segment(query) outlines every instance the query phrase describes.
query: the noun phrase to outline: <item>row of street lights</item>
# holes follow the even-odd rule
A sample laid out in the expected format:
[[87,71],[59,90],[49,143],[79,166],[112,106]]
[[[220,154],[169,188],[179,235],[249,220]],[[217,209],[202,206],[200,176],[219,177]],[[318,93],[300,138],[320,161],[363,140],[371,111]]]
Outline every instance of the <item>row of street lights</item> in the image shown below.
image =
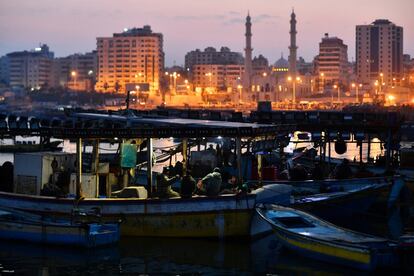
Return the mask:
[[[169,82],[170,92],[172,89],[173,88],[173,92],[176,93],[177,77],[178,79],[181,75],[179,73],[175,72],[171,73],[167,72],[164,73],[166,74],[164,75],[169,76],[170,81]],[[174,84],[172,87],[171,83],[173,79],[174,83]]]

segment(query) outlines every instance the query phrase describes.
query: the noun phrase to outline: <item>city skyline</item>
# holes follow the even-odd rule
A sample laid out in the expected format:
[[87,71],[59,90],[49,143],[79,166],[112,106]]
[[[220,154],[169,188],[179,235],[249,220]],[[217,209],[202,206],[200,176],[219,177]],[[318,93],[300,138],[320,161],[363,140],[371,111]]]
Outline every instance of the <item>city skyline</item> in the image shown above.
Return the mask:
[[414,45],[410,45],[409,41],[414,41],[414,21],[410,19],[410,13],[414,5],[408,0],[390,1],[349,1],[332,5],[332,1],[322,0],[312,1],[312,4],[300,0],[281,1],[276,5],[267,0],[249,1],[237,1],[238,6],[234,5],[235,1],[225,0],[201,1],[196,3],[186,0],[175,1],[173,5],[168,1],[156,0],[151,2],[127,0],[117,2],[113,1],[94,1],[82,2],[78,0],[58,3],[50,0],[41,0],[34,2],[1,0],[0,5],[0,55],[15,51],[32,49],[40,43],[47,43],[58,57],[78,52],[87,52],[96,49],[96,37],[109,36],[127,27],[141,27],[147,24],[156,32],[164,33],[164,49],[166,56],[166,66],[183,65],[185,53],[198,48],[228,46],[234,51],[244,53],[244,21],[248,10],[252,18],[252,40],[253,56],[263,55],[268,58],[270,63],[274,63],[283,52],[285,59],[288,55],[290,14],[293,6],[297,17],[297,36],[298,56],[310,61],[318,54],[318,44],[324,33],[341,38],[349,47],[348,51],[349,61],[355,60],[355,26],[362,24],[368,24],[379,18],[385,18],[404,28],[404,53],[414,55]]

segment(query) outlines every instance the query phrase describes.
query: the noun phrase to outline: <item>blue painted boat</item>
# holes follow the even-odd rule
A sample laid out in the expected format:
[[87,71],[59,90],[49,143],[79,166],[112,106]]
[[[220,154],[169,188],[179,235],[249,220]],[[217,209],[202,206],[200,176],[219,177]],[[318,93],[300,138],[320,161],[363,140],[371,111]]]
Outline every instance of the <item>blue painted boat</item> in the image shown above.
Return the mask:
[[54,220],[40,216],[7,208],[0,208],[0,238],[25,241],[37,243],[73,246],[91,248],[111,244],[119,241],[120,236],[119,223],[89,223],[75,222],[68,220]]
[[264,220],[270,224],[274,233],[284,246],[291,250],[307,257],[364,270],[373,270],[379,267],[397,265],[399,260],[397,254],[398,244],[386,239],[364,234],[341,228],[317,218],[304,212],[290,208],[274,205],[262,205],[256,207],[256,211]]

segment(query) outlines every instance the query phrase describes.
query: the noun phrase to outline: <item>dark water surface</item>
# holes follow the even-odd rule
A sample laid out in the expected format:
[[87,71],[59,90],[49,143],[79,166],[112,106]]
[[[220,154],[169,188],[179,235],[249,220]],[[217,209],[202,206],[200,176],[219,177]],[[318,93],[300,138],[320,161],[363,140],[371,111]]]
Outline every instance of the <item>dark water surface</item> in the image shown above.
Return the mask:
[[[76,249],[52,246],[44,246],[19,242],[13,242],[0,240],[0,275],[133,275],[144,274],[157,275],[161,274],[192,275],[249,275],[253,274],[304,275],[310,274],[333,275],[366,275],[363,272],[308,259],[285,250],[271,234],[256,241],[244,240],[234,240],[222,241],[202,239],[123,238],[119,244],[112,247],[90,250]],[[383,271],[389,274],[409,274],[406,269]]]
[[130,274],[192,274],[215,275],[246,275],[255,273],[264,274],[268,273],[287,274],[317,273],[340,274],[355,273],[355,271],[340,268],[306,259],[283,250],[271,235],[256,241],[242,240],[221,241],[197,239],[172,239],[132,238],[122,239],[119,245],[112,247],[92,250],[72,249],[13,242],[0,241],[0,275],[107,275]]

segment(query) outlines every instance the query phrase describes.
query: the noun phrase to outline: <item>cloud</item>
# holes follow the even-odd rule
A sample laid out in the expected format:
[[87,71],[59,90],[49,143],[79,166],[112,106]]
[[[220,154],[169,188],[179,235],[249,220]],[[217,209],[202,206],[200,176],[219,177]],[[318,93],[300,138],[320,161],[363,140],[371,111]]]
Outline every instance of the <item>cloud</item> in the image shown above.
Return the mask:
[[216,20],[222,20],[226,19],[227,15],[223,14],[219,14],[217,15],[206,15],[194,16],[180,15],[172,17],[174,20],[185,21],[193,21]]
[[242,24],[245,20],[244,18],[238,17],[234,17],[229,19],[228,19],[223,22],[223,25],[227,25],[225,26],[236,24]]
[[241,13],[236,11],[229,11],[229,14],[233,16],[237,16],[241,15]]
[[252,16],[252,20],[256,23],[267,22],[274,22],[272,21],[282,18],[279,16],[267,14],[260,14],[256,16]]

